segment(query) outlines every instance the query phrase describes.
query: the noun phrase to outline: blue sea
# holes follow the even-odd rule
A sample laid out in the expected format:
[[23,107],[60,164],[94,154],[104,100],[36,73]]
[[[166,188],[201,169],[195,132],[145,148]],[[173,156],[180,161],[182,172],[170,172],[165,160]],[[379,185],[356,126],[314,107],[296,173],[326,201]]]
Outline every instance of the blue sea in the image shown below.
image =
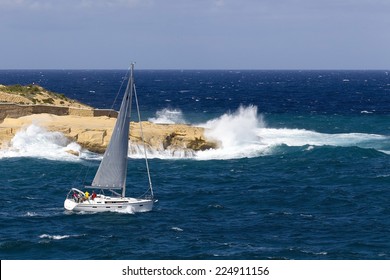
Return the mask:
[[[68,212],[62,206],[70,187],[80,187],[91,182],[102,156],[83,150],[59,133],[50,132],[36,124],[23,128],[0,153],[0,259],[181,259],[281,259],[319,260],[326,259],[390,259],[390,71],[256,71],[136,70],[135,76],[142,119],[160,123],[187,123],[207,128],[207,136],[222,143],[219,149],[192,153],[177,151],[149,151],[149,164],[157,202],[152,212],[135,214],[131,212],[89,214]],[[119,108],[119,103],[112,105],[127,70],[0,70],[0,84],[36,84],[98,108]],[[128,181],[128,195],[141,195],[147,188],[144,161],[139,155],[129,154]],[[79,157],[71,156],[63,150],[71,146],[81,152]]]

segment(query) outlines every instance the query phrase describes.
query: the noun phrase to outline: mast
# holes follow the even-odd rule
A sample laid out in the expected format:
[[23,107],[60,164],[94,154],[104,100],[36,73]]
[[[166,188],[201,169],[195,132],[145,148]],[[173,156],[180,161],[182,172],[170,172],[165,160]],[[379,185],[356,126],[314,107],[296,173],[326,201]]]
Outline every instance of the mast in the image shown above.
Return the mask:
[[127,85],[126,92],[128,92],[129,87],[130,89],[130,93],[126,96],[125,94],[125,97],[129,99],[128,106],[129,104],[129,112],[127,116],[127,125],[126,123],[127,131],[127,135],[126,139],[127,143],[126,156],[126,164],[124,181],[122,189],[122,197],[125,197],[126,191],[126,186],[127,170],[128,154],[129,138],[130,127],[129,129],[130,124],[131,108],[133,94],[134,84],[134,79],[133,75],[135,62],[134,64],[132,61],[131,66],[130,73],[130,77]]
[[104,155],[94,179],[92,183],[92,187],[96,187],[102,189],[122,189],[122,195],[124,196],[126,189],[127,163],[128,159],[129,131],[130,116],[133,91],[133,75],[134,63],[131,66],[131,72],[118,115],[110,141]]

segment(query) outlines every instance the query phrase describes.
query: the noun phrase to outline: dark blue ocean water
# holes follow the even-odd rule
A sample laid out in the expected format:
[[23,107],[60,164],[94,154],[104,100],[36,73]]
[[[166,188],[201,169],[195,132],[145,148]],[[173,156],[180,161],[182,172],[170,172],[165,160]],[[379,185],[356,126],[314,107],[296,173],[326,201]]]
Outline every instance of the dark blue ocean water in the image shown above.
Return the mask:
[[[35,127],[20,133],[9,147],[0,151],[0,259],[390,259],[390,74],[385,71],[164,71],[136,70],[136,81],[142,116],[144,120],[182,122],[206,126],[223,145],[219,150],[189,155],[155,152],[149,162],[158,203],[151,213],[125,213],[75,214],[63,210],[63,201],[70,187],[91,181],[98,167],[100,155],[84,152],[82,158],[74,158],[62,151],[68,143],[60,136]],[[0,70],[0,84],[38,84],[98,108],[110,108],[126,71],[65,70],[19,71]],[[129,193],[141,194],[145,191],[144,161],[131,156],[128,171]]]

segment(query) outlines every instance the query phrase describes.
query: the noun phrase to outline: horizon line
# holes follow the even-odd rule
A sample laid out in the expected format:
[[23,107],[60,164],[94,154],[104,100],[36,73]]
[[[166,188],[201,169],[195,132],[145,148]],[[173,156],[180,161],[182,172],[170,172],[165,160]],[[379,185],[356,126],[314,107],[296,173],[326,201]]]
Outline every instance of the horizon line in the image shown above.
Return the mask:
[[[345,68],[301,68],[303,69],[295,68],[267,68],[262,69],[260,68],[209,68],[154,68],[139,68],[136,70],[143,71],[390,71],[390,69],[378,68],[373,68],[359,69],[355,68],[351,69]],[[1,69],[0,67],[0,71],[125,71],[129,68],[15,68]]]

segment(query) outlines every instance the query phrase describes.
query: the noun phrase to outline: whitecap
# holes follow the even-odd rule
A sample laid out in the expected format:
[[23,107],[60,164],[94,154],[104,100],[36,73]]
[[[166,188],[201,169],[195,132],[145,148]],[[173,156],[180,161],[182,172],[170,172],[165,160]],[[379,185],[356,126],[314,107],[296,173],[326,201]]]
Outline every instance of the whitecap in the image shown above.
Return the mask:
[[350,147],[355,146],[363,148],[376,148],[376,146],[381,146],[390,141],[390,137],[382,135],[361,133],[351,133],[329,134],[316,132],[303,129],[292,129],[284,128],[280,129],[268,128],[258,128],[258,134],[261,135],[261,139],[264,144],[269,146],[282,145],[293,146],[293,147],[309,145],[312,146],[329,146]]
[[211,204],[213,205],[208,205],[208,208],[223,209],[224,207],[222,205],[218,204]]
[[378,150],[383,153],[388,154],[390,155],[390,151],[382,150]]
[[301,250],[301,252],[306,254],[321,255],[326,255],[329,254],[325,251],[318,252],[314,252],[306,250]]
[[385,174],[381,175],[377,175],[376,178],[385,178],[390,177],[390,174]]
[[178,232],[182,232],[184,230],[178,227],[172,227],[171,229]]
[[44,239],[48,239],[59,240],[69,238],[72,236],[68,235],[55,235],[43,234],[39,236],[39,238]]
[[22,198],[25,198],[29,200],[38,200],[39,198],[28,196],[26,196]]
[[31,217],[37,216],[39,215],[35,212],[28,212],[22,216]]
[[314,216],[310,214],[309,214],[300,214],[301,218],[302,217],[310,218]]
[[169,124],[186,123],[185,119],[184,119],[182,111],[179,109],[173,109],[165,108],[156,112],[156,116],[148,119],[151,122],[158,124]]

